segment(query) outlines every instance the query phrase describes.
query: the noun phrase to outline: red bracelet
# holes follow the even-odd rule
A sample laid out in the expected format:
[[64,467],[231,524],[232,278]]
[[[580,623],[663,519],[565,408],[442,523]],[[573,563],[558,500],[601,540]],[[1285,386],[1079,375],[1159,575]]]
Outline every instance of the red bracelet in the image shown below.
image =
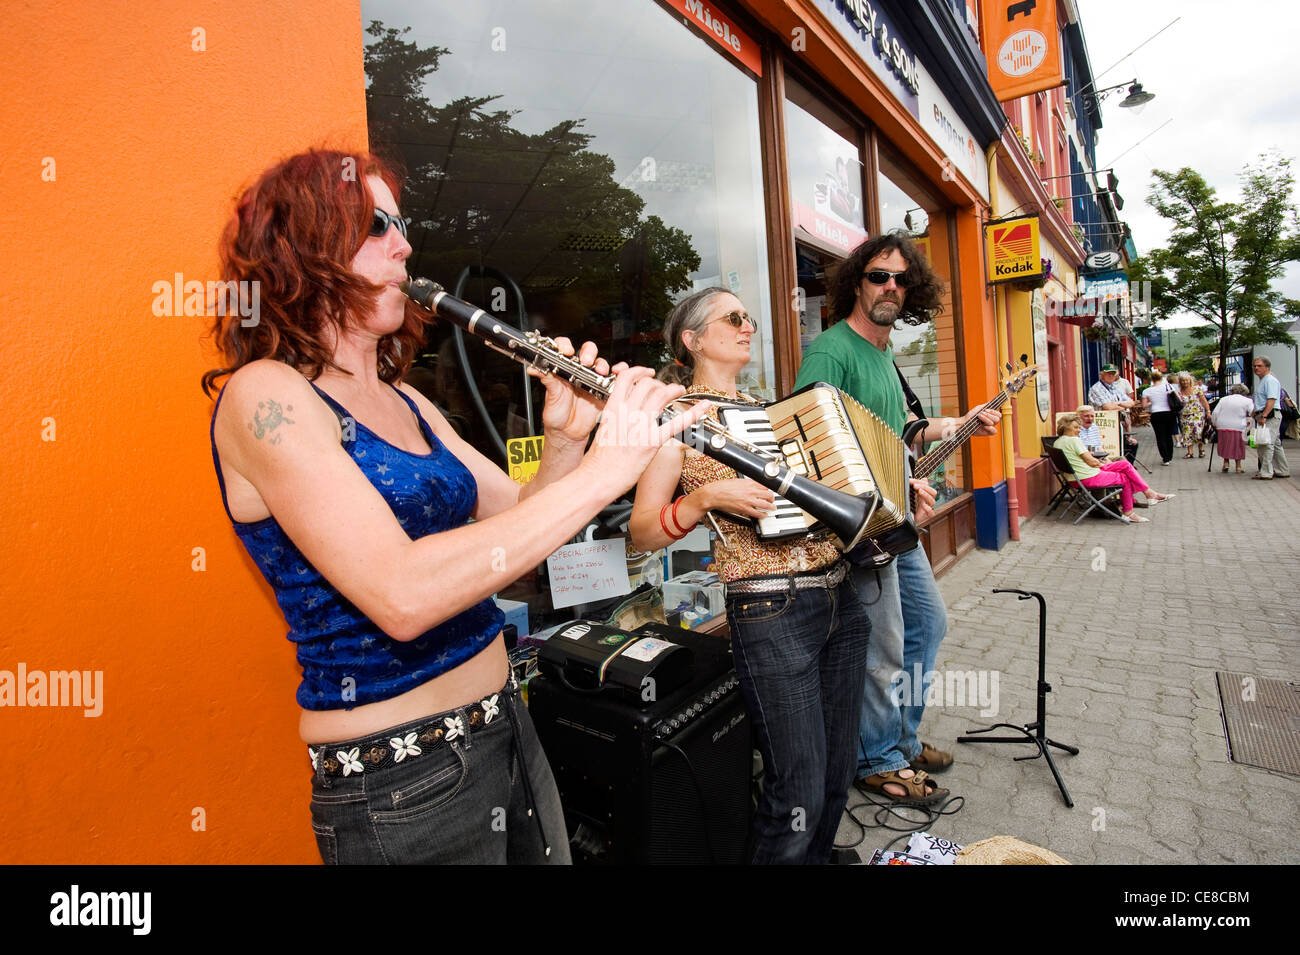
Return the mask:
[[[670,502],[664,505],[661,509],[659,517],[661,527],[666,535],[672,540],[678,540],[685,536],[686,532],[674,534],[673,531],[669,530],[664,518],[665,513],[673,504]],[[676,525],[675,518],[673,523]]]
[[676,499],[673,503],[671,517],[674,525],[679,531],[679,537],[684,537],[694,528],[684,528],[678,517],[678,508],[685,496]]

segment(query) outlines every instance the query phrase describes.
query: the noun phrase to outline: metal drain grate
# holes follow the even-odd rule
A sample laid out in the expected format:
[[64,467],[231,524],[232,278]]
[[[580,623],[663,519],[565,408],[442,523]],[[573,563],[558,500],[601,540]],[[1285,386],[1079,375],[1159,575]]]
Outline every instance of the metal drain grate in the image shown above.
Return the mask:
[[1231,759],[1236,762],[1300,776],[1300,684],[1262,678],[1251,675],[1221,671],[1216,673],[1223,716],[1228,735]]

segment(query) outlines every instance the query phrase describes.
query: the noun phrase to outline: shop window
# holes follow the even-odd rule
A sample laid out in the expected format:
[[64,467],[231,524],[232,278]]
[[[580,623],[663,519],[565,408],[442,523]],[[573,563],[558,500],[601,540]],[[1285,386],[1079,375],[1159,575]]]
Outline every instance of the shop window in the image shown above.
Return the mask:
[[867,237],[859,129],[826,105],[813,92],[788,75],[785,82],[785,126],[798,285],[800,290],[800,354],[827,325],[826,276],[836,264]]
[[[891,336],[896,361],[929,417],[953,416],[961,414],[957,322],[953,295],[951,257],[946,210],[902,161],[885,148],[879,149],[879,212],[882,231],[904,230],[914,238],[945,286],[941,311],[931,322],[918,326],[900,323]],[[938,505],[967,491],[966,449],[948,458],[943,467],[929,478],[938,491]]]
[[[427,276],[506,321],[574,341],[593,340],[608,359],[659,368],[671,360],[661,331],[673,304],[695,289],[719,285],[733,290],[757,322],[752,361],[738,377],[741,388],[761,398],[776,398],[756,77],[657,4],[437,4],[405,0],[362,0],[370,147],[399,161],[407,174],[402,213],[412,218],[410,274]],[[506,439],[541,432],[542,388],[524,377],[521,367],[469,337],[460,343],[447,323],[435,322],[411,379],[429,395],[471,444],[504,463]]]

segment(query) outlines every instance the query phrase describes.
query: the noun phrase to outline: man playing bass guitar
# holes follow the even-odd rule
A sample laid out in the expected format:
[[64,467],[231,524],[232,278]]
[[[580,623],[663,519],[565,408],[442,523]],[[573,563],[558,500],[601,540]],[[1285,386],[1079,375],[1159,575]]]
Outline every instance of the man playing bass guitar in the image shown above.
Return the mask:
[[[927,686],[912,686],[900,704],[891,689],[898,673],[932,672],[939,646],[947,631],[947,614],[924,548],[918,545],[883,568],[857,567],[857,588],[871,619],[871,648],[859,729],[858,778],[866,789],[903,805],[931,805],[949,795],[928,776],[951,765],[951,755],[917,739]],[[809,346],[799,372],[796,389],[822,380],[852,396],[902,436],[908,414],[901,380],[894,367],[890,334],[899,319],[919,325],[941,310],[942,283],[905,233],[896,232],[865,240],[838,268],[828,287],[833,325]],[[994,435],[1001,415],[980,405],[961,417],[933,420],[917,437],[924,442],[944,438],[977,416],[981,424],[977,435]],[[930,516],[937,493],[927,482],[913,480],[918,524]]]

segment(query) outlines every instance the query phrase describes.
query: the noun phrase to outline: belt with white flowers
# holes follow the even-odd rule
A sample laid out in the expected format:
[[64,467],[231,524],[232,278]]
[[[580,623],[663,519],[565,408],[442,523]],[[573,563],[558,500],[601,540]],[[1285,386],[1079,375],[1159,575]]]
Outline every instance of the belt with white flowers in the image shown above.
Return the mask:
[[396,736],[380,735],[342,747],[327,744],[317,747],[308,746],[308,753],[314,771],[333,777],[356,775],[410,759],[416,759],[502,717],[503,694],[497,693],[470,706],[431,718],[429,722]]

